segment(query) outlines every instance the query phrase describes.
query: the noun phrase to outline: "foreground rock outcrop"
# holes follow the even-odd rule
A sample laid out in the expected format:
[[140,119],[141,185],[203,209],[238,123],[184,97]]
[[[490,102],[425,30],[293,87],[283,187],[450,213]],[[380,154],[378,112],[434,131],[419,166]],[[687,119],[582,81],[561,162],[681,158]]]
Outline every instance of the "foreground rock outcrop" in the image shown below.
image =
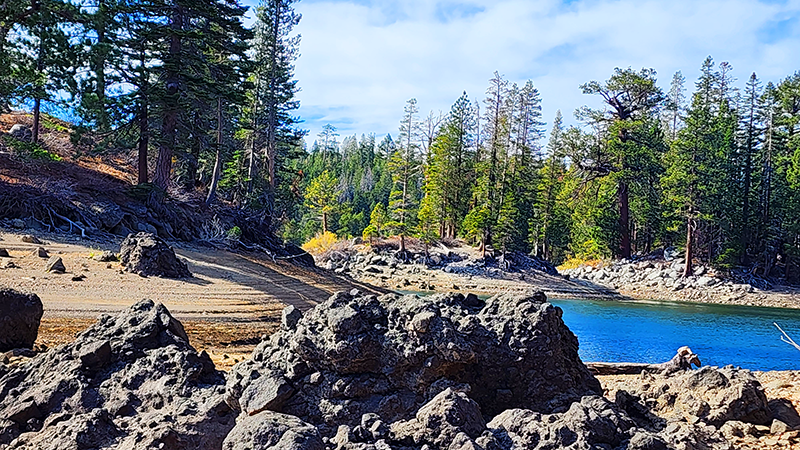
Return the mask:
[[408,419],[426,402],[448,387],[466,390],[486,414],[493,415],[509,408],[524,406],[547,412],[563,409],[582,396],[601,392],[599,384],[578,358],[578,340],[561,321],[561,310],[547,303],[542,293],[522,297],[498,296],[483,302],[473,295],[450,294],[427,297],[388,295],[380,297],[355,293],[338,293],[300,318],[285,314],[282,330],[257,347],[251,359],[236,366],[229,375],[228,392],[231,405],[250,415],[269,410],[295,415],[306,421],[332,429],[338,425],[358,425],[364,414],[374,413],[389,421]]
[[21,293],[11,289],[0,289],[0,352],[5,352],[17,348],[32,348],[37,338],[41,318],[43,314],[43,306],[39,297],[34,294]]
[[0,379],[0,449],[69,449],[108,448],[118,449],[159,448],[200,450],[221,448],[222,442],[235,423],[235,414],[224,400],[224,378],[205,353],[198,353],[190,346],[182,325],[162,305],[145,299],[115,317],[103,315],[95,325],[80,334],[74,343],[62,346],[40,355],[14,368]]
[[137,234],[130,234],[120,245],[120,260],[127,271],[144,276],[156,276],[168,278],[188,278],[192,276],[185,262],[178,259],[175,254],[173,249],[167,245],[164,241],[154,234],[142,232]]
[[[291,306],[284,309],[280,330],[256,346],[251,359],[236,365],[226,377],[216,371],[207,355],[193,350],[180,323],[162,305],[143,300],[115,317],[105,316],[70,343],[0,373],[0,449],[137,449],[142,448],[252,450],[583,450],[731,450],[730,436],[757,435],[766,423],[777,424],[761,386],[749,371],[729,367],[692,370],[684,363],[654,373],[644,372],[604,398],[598,382],[578,357],[578,341],[561,320],[561,310],[547,303],[543,293],[520,296],[499,295],[484,301],[473,295],[450,294],[426,297],[392,295],[378,296],[339,292],[304,315]],[[677,355],[689,363],[698,357],[686,348]]]

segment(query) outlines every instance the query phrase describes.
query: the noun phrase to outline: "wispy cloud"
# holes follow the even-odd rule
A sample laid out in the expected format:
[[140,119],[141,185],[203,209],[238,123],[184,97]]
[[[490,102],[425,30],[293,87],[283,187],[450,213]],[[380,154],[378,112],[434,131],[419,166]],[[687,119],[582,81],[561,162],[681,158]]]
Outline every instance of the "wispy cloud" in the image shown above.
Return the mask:
[[565,2],[554,0],[459,1],[385,0],[320,1],[304,0],[295,5],[304,16],[296,31],[302,34],[301,53],[296,72],[300,87],[301,115],[309,132],[310,143],[325,123],[336,125],[342,136],[371,132],[395,134],[405,100],[415,96],[422,111],[447,109],[465,89],[473,99],[482,99],[488,80],[495,70],[517,83],[531,78],[542,93],[545,120],[550,121],[558,108],[570,119],[573,109],[585,104],[596,105],[598,100],[582,95],[577,86],[592,79],[607,79],[615,67],[655,67],[665,89],[674,71],[681,70],[690,82],[697,77],[700,64],[707,55],[732,64],[737,77],[743,81],[755,70],[762,79],[776,81],[800,69],[800,1],[715,0],[699,2],[688,0],[580,0]]

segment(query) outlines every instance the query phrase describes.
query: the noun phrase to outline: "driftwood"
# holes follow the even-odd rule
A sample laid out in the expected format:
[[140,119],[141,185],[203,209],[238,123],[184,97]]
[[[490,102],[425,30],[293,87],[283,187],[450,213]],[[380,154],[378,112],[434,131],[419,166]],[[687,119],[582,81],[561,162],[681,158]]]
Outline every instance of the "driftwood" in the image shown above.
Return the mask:
[[691,369],[692,365],[700,367],[701,363],[697,355],[693,353],[687,345],[679,348],[675,356],[669,361],[657,364],[637,363],[622,363],[590,362],[586,363],[587,368],[595,375],[608,375],[639,374],[643,372],[656,373],[660,373],[664,375],[668,375],[678,371]]
[[777,323],[773,323],[778,329],[782,334],[781,339],[781,341],[787,343],[791,345],[797,349],[800,350],[800,345],[795,342]]

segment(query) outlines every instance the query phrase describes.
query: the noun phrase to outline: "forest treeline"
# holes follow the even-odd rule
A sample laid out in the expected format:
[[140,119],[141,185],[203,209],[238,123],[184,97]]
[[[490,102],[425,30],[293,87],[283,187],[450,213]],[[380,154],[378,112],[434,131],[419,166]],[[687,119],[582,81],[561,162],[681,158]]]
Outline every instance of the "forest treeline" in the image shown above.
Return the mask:
[[496,73],[481,98],[459,97],[447,113],[421,115],[413,98],[403,108],[396,136],[339,136],[334,126],[325,126],[310,149],[305,148],[300,119],[293,114],[298,106],[294,66],[300,39],[292,30],[301,18],[292,8],[296,0],[264,0],[254,11],[253,26],[244,26],[247,9],[234,0],[6,0],[0,10],[0,109],[24,108],[33,111],[33,142],[37,145],[42,110],[68,111],[76,121],[75,142],[89,136],[96,152],[124,151],[138,155],[138,183],[163,199],[178,191],[200,193],[208,206],[223,202],[245,211],[288,240],[302,242],[325,230],[343,237],[363,236],[368,239],[387,236],[416,237],[426,242],[457,237],[483,249],[530,252],[554,261],[629,256],[669,245],[685,248],[692,258],[704,260],[723,268],[743,266],[761,275],[795,276],[800,249],[800,72],[765,84],[753,74],[742,89],[736,88],[731,65],[705,60],[693,88],[676,72],[667,92],[658,87],[655,70],[616,69],[607,80],[588,81],[578,88],[603,102],[603,108],[575,110],[578,126],[564,126],[560,111],[547,128],[541,112],[541,97],[532,80],[517,86]]
[[800,254],[800,72],[766,85],[752,73],[743,89],[736,88],[730,64],[715,64],[709,56],[701,65],[701,74],[690,92],[680,71],[673,76],[668,92],[658,87],[655,70],[616,69],[606,81],[590,81],[580,87],[583,93],[602,99],[602,109],[581,108],[574,112],[580,125],[565,127],[560,110],[551,123],[548,139],[541,114],[540,95],[530,80],[520,87],[495,74],[481,102],[471,101],[464,93],[447,114],[420,116],[414,98],[406,104],[396,140],[387,135],[378,144],[374,135],[345,137],[340,144],[332,127],[325,128],[310,151],[294,166],[303,176],[305,214],[287,224],[287,235],[303,241],[322,229],[344,236],[414,235],[425,240],[459,237],[485,249],[528,251],[558,263],[570,258],[584,260],[645,254],[662,247],[677,246],[691,254],[684,270],[691,272],[691,260],[703,260],[723,269],[743,267],[759,275],[796,277],[797,258]]

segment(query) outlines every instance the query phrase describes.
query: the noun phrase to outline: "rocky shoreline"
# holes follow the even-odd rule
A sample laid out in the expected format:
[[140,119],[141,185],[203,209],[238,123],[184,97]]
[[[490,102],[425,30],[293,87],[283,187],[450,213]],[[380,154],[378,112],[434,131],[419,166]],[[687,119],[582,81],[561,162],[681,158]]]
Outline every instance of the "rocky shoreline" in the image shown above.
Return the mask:
[[632,299],[800,309],[800,290],[793,287],[767,285],[765,280],[753,277],[735,277],[718,273],[709,267],[697,264],[691,277],[682,278],[683,261],[675,255],[648,257],[634,261],[624,260],[584,266],[559,271],[546,261],[518,253],[511,253],[505,258],[482,257],[473,249],[467,246],[448,247],[440,246],[429,249],[428,256],[418,250],[404,260],[390,247],[370,246],[363,243],[348,243],[316,257],[317,265],[338,274],[348,275],[357,280],[404,292],[456,292],[464,290],[489,295],[499,292],[518,293],[541,290],[552,298]]
[[484,301],[473,295],[450,294],[425,297],[391,294],[378,297],[356,291],[338,293],[305,313],[289,306],[283,311],[280,330],[257,345],[251,357],[226,374],[216,370],[208,355],[191,348],[182,324],[162,305],[145,299],[115,316],[104,315],[73,342],[9,365],[0,363],[0,449],[141,448],[255,450],[475,450],[589,448],[641,450],[682,449],[733,449],[740,440],[757,449],[799,445],[797,413],[792,403],[774,403],[752,372],[731,367],[644,373],[603,388],[578,357],[578,340],[562,322],[560,309],[549,304],[543,293],[521,296],[499,295]]
[[718,273],[708,266],[695,265],[692,276],[683,277],[684,260],[680,259],[653,258],[639,261],[620,260],[597,266],[588,265],[561,271],[562,275],[578,283],[589,286],[598,285],[614,290],[623,296],[639,299],[660,300],[728,305],[789,308],[800,309],[800,293],[794,288],[769,285],[764,279],[737,277]]

